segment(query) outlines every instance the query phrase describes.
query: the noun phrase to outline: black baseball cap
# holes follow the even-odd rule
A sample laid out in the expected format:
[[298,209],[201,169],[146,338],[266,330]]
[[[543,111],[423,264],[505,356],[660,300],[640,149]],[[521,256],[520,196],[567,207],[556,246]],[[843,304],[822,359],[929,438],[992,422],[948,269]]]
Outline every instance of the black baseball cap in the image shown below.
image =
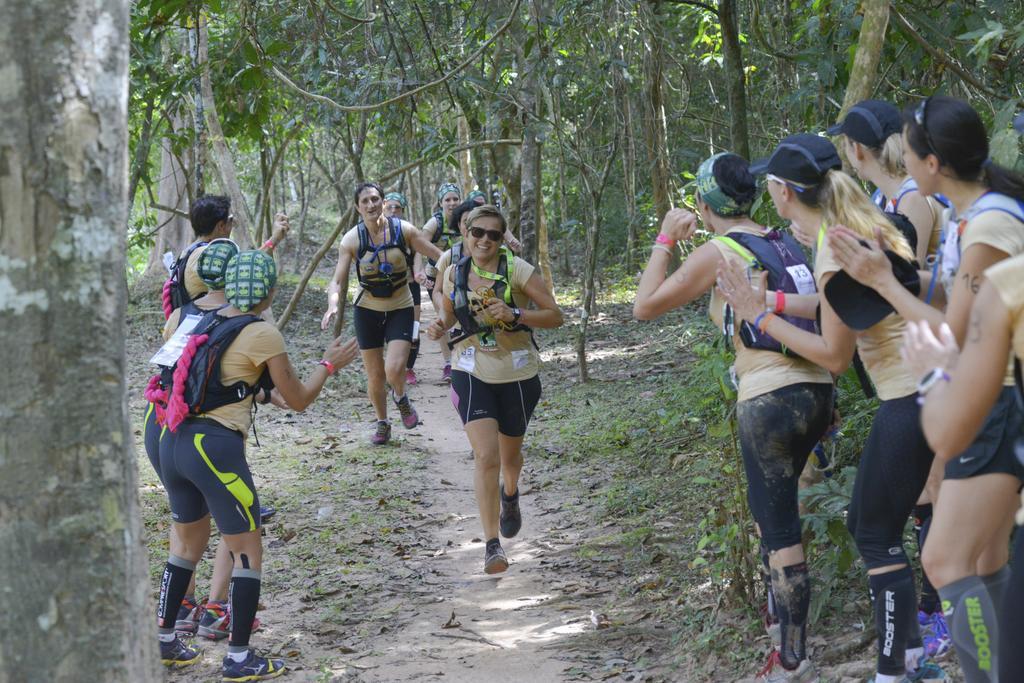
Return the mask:
[[[862,331],[873,326],[895,311],[894,307],[875,290],[854,280],[847,272],[841,270],[834,273],[824,288],[824,294],[830,305],[842,322],[853,330]],[[902,286],[907,289],[915,296],[919,295],[921,283],[916,264],[904,259],[891,250],[884,250],[885,255],[889,258],[893,273]],[[861,246],[869,247],[866,241],[861,240]]]
[[835,147],[831,141],[824,137],[816,134],[801,133],[788,136],[780,142],[769,158],[754,161],[748,169],[753,175],[771,174],[792,182],[807,185],[818,185],[829,170],[841,168],[842,164]]
[[855,141],[874,149],[880,148],[891,135],[902,132],[902,120],[899,110],[893,105],[887,102],[878,100],[864,100],[851,107],[844,119],[826,130],[829,135],[837,135],[842,134]]

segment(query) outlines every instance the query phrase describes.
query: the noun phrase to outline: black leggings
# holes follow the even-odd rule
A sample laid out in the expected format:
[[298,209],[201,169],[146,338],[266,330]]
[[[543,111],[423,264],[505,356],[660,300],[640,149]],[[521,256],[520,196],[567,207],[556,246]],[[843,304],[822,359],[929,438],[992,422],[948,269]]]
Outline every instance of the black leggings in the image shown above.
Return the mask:
[[833,408],[833,384],[801,383],[784,387],[736,404],[740,443],[748,484],[748,502],[753,516],[760,528],[762,540],[770,552],[801,544],[801,530],[798,507],[798,481],[810,453],[830,425]]
[[927,479],[934,456],[925,439],[920,422],[920,408],[916,394],[881,402],[876,414],[860,460],[848,514],[847,525],[868,570],[890,565],[909,563],[903,544],[903,530]]

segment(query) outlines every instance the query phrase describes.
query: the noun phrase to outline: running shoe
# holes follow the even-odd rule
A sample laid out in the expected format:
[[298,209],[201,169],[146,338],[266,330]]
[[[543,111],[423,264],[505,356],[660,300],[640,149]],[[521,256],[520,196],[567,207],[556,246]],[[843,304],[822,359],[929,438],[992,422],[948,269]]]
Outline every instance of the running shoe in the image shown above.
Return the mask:
[[519,505],[519,492],[517,488],[515,493],[511,496],[507,496],[504,492],[504,488],[500,487],[501,498],[500,515],[500,531],[502,536],[506,538],[512,538],[516,536],[521,529],[522,521],[521,513]]
[[451,382],[451,363],[446,363],[443,368],[442,373],[442,380],[447,383]]
[[[197,635],[212,640],[220,640],[230,635],[231,625],[229,602],[223,601],[208,601],[205,606],[204,613],[199,623]],[[254,618],[252,632],[258,631],[261,625],[258,618]]]
[[917,669],[913,672],[908,672],[906,676],[906,680],[911,683],[940,683],[948,679],[943,669],[937,664],[929,659],[927,655],[919,660]]
[[276,514],[276,510],[273,506],[265,505],[261,505],[260,510],[261,524],[264,524],[271,518]]
[[286,670],[282,659],[269,659],[258,654],[251,648],[245,660],[241,662],[234,661],[231,657],[225,656],[222,665],[222,681],[231,683],[238,682],[266,680],[282,675]]
[[418,378],[413,368],[408,368],[406,375],[406,384],[412,386],[418,384]]
[[192,597],[186,596],[181,603],[176,619],[175,630],[181,632],[189,634],[195,634],[204,608],[196,602],[193,595]]
[[200,658],[200,651],[185,644],[180,637],[176,634],[173,640],[168,642],[162,641],[159,642],[160,655],[162,664],[169,667],[183,667],[194,663]]
[[778,650],[773,649],[764,667],[755,678],[755,683],[817,683],[819,679],[816,669],[808,659],[804,659],[796,670],[788,670],[783,666]]
[[[205,606],[203,616],[199,623],[197,635],[212,640],[220,640],[230,635],[231,624],[229,603],[225,601],[208,601]],[[259,631],[261,625],[258,618],[254,618],[252,632]]]
[[375,432],[374,433],[371,438],[371,444],[376,445],[383,445],[388,443],[391,437],[391,428],[390,423],[386,420],[378,420]]
[[399,410],[401,417],[403,426],[407,429],[412,429],[416,427],[419,422],[417,413],[413,407],[407,393],[399,400],[395,399],[395,403]]
[[493,539],[487,543],[485,551],[484,566],[485,573],[490,574],[494,574],[503,572],[507,570],[509,565],[507,558],[497,539]]
[[930,614],[922,611],[918,612],[918,619],[921,630],[926,656],[932,658],[942,657],[952,649],[951,637],[943,614],[940,610]]

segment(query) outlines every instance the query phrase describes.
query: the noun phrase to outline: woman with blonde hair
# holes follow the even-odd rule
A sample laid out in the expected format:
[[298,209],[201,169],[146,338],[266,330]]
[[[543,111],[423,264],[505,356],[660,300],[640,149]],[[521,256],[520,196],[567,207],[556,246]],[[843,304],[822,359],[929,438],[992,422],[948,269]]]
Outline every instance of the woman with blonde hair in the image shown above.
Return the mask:
[[[881,308],[848,314],[848,303],[860,304],[859,297],[831,295],[828,284],[841,274],[825,235],[831,225],[846,225],[853,233],[868,237],[880,231],[887,239],[895,256],[908,261],[915,257],[906,239],[871,201],[855,180],[843,173],[836,149],[825,137],[799,133],[783,140],[768,159],[751,165],[752,173],[766,173],[769,192],[780,216],[791,220],[793,232],[801,242],[814,248],[814,281],[825,296],[821,298],[821,336],[801,329],[766,310],[764,294],[753,289],[743,268],[724,264],[719,267],[718,286],[739,317],[807,359],[838,375],[845,371],[857,350],[881,400],[861,458],[848,515],[848,528],[865,563],[873,597],[878,644],[876,683],[943,680],[942,670],[926,660],[917,619],[914,580],[903,545],[902,531],[928,476],[933,456],[921,431],[914,379],[903,367],[899,349],[905,324],[901,318]],[[854,320],[862,329],[852,329],[843,319]],[[804,680],[779,678],[765,680]]]

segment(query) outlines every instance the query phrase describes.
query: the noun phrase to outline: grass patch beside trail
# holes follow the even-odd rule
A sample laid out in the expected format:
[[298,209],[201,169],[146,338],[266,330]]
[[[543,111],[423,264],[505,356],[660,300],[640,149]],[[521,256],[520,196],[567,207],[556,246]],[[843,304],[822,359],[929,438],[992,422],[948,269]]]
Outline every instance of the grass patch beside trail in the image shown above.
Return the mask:
[[[701,306],[670,313],[657,322],[639,323],[631,319],[633,283],[608,286],[611,296],[600,301],[597,316],[591,319],[588,348],[593,382],[579,386],[569,365],[578,321],[544,337],[550,363],[545,375],[545,395],[531,442],[541,444],[542,456],[570,461],[579,471],[580,501],[596,528],[578,554],[585,561],[616,559],[626,580],[608,604],[609,616],[623,628],[600,632],[638,645],[630,651],[656,669],[686,673],[694,681],[754,675],[771,648],[757,612],[765,600],[758,569],[757,541],[747,505],[745,477],[732,429],[735,400],[727,374],[732,358]],[[805,518],[805,539],[815,590],[810,629],[812,654],[820,662],[822,653],[871,627],[866,580],[843,517],[857,461],[876,403],[863,398],[855,379],[845,376],[840,381],[840,410],[844,414],[843,435],[831,450],[835,474],[809,491],[813,510]],[[578,291],[562,290],[558,299],[566,311],[578,311]]]

